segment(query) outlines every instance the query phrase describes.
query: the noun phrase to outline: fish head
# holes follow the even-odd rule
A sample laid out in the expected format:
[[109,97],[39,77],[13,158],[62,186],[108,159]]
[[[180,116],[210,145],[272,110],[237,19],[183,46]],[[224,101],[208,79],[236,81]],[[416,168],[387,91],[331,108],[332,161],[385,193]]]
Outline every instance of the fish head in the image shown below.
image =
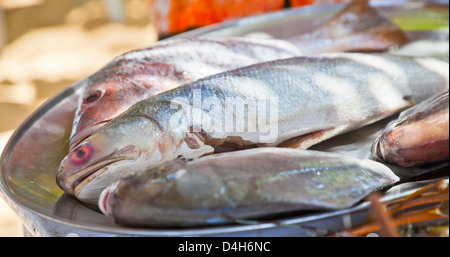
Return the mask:
[[118,118],[108,123],[89,137],[68,153],[68,155],[62,160],[57,173],[57,183],[64,191],[82,201],[87,202],[96,202],[102,190],[119,178],[125,177],[152,165],[159,164],[167,158],[176,158],[176,141],[174,136],[168,132],[163,132],[160,126],[153,120],[149,118],[141,116],[136,116],[126,117],[122,119]]
[[122,113],[134,104],[144,99],[175,87],[185,80],[178,73],[174,75],[172,70],[175,69],[170,65],[124,55],[116,59],[100,70],[88,77],[84,83],[84,89],[80,97],[74,119],[71,135],[69,141],[69,149],[74,149],[78,144],[108,122]]
[[138,81],[136,77],[130,77],[126,78],[121,76],[112,76],[105,79],[98,79],[94,81],[88,79],[88,84],[85,89],[80,98],[74,119],[72,131],[69,143],[70,149],[74,148],[82,141],[108,122],[126,110],[139,100],[141,100],[147,96],[147,89]]

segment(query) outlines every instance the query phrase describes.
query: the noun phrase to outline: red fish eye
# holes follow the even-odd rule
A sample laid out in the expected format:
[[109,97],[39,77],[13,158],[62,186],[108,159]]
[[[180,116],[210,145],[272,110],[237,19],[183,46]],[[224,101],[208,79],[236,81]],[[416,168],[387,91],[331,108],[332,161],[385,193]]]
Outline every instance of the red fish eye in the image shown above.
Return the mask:
[[102,97],[103,93],[101,90],[95,90],[97,91],[93,92],[83,99],[83,104],[91,104],[97,101]]
[[71,162],[75,165],[80,165],[85,163],[90,160],[92,153],[93,152],[91,147],[88,145],[82,145],[77,148],[71,153],[70,158]]

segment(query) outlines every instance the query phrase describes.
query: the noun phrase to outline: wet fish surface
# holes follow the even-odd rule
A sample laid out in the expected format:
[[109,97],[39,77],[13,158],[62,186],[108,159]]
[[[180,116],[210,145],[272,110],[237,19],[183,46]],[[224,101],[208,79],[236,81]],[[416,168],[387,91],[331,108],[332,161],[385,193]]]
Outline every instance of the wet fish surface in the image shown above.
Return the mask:
[[338,51],[363,50],[385,50],[393,46],[401,45],[408,41],[403,31],[368,5],[367,1],[356,1],[345,8],[334,17],[323,24],[318,25],[311,31],[305,32],[300,35],[283,39],[259,39],[238,37],[230,38],[195,38],[177,39],[160,42],[149,48],[134,50],[117,57],[97,72],[81,81],[84,85],[77,108],[69,143],[69,148],[73,149],[84,139],[135,103],[149,97],[204,77],[261,62],[311,54]]
[[449,58],[449,40],[418,40],[406,44],[397,49],[396,47],[389,51],[393,54],[412,56],[432,57],[436,57]]
[[449,92],[448,90],[402,112],[397,119],[390,122],[375,140],[372,146],[372,155],[377,158],[400,166],[407,167],[426,165],[448,160],[449,158]]
[[278,146],[304,149],[334,136],[363,126],[389,116],[448,88],[448,62],[432,58],[421,58],[376,54],[343,53],[308,57],[298,57],[258,64],[211,76],[160,94],[139,102],[97,131],[64,158],[57,173],[57,183],[65,191],[83,201],[97,201],[102,190],[115,180],[152,166],[181,157],[194,159],[209,154],[258,147]]
[[333,210],[351,207],[373,191],[389,186],[398,181],[398,177],[387,167],[377,162],[338,154],[306,150],[267,147],[213,155],[188,162],[181,160],[172,161],[115,182],[102,193],[99,203],[100,210],[120,225],[144,227],[189,226],[228,223],[236,219],[245,219],[263,217],[300,210]]

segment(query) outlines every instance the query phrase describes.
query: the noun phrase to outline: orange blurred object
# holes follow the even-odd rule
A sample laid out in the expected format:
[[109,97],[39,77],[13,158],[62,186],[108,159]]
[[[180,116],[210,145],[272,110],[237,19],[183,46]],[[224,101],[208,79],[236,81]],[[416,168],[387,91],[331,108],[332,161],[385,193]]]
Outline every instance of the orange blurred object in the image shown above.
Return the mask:
[[159,35],[165,36],[182,32],[191,28],[199,27],[231,19],[254,15],[282,9],[284,6],[284,0],[148,0],[150,5],[153,19],[158,31]]
[[313,0],[290,0],[290,4],[292,7],[296,7],[308,5],[312,4],[315,1]]
[[286,7],[299,7],[314,4],[324,4],[350,2],[352,0],[148,0],[150,7],[154,23],[160,36],[167,36],[179,33],[190,29],[204,26],[224,21],[225,20],[238,18],[280,10]]
[[349,2],[352,0],[289,0],[289,3],[290,7],[297,7],[304,6],[312,4],[327,4],[338,3]]

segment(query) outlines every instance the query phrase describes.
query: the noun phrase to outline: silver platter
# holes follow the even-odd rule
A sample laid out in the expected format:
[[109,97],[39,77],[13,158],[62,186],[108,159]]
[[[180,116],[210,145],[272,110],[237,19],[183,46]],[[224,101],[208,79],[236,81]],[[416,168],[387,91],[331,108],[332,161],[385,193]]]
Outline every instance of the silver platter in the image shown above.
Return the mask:
[[[56,185],[55,174],[61,160],[68,153],[68,139],[81,85],[75,83],[45,103],[38,109],[17,129],[5,148],[1,160],[0,194],[18,215],[23,223],[27,233],[32,236],[250,236],[254,237],[261,236],[302,236],[315,235],[317,230],[310,228],[319,228],[331,231],[338,231],[363,222],[369,214],[367,201],[350,209],[330,212],[316,212],[300,213],[286,217],[254,224],[235,224],[223,226],[177,229],[146,229],[118,227],[108,218],[98,212],[95,207],[85,206],[66,194]],[[173,37],[204,36],[220,37],[225,36],[242,36],[257,32],[261,32],[276,38],[284,37],[296,34],[331,17],[341,9],[344,5],[336,4],[293,9],[231,21],[190,31]],[[406,26],[407,34],[413,39],[448,39],[448,1],[434,1],[373,1],[372,5],[380,11],[402,26]],[[387,119],[354,132],[340,136],[314,147],[317,150],[339,152],[370,159],[370,145],[375,135],[390,120]],[[383,201],[387,202],[404,197],[429,181],[415,181],[395,186],[384,194]],[[429,170],[396,170],[404,181],[426,174]],[[441,23],[446,24],[447,30],[440,30],[423,28],[417,29],[407,25],[415,22],[429,24]],[[448,163],[439,171],[448,177]]]

